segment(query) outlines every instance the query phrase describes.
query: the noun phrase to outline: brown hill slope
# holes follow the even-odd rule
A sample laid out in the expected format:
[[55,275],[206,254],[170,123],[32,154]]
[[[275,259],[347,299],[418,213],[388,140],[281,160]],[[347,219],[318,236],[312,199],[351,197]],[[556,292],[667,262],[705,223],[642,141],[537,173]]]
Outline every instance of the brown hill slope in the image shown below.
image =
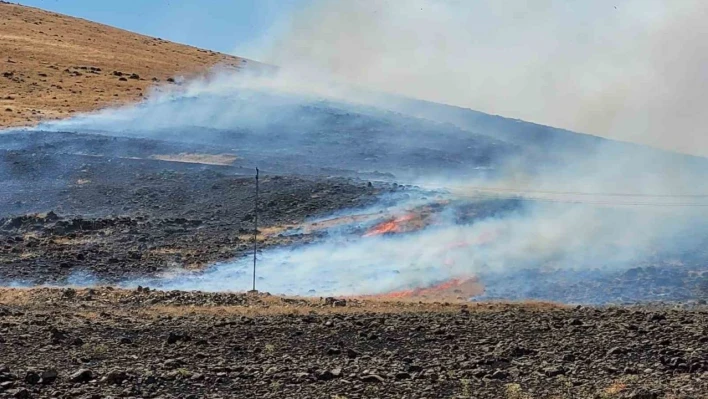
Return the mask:
[[40,120],[67,117],[74,113],[90,111],[118,103],[132,102],[141,99],[146,89],[157,82],[164,82],[173,76],[187,76],[199,73],[217,64],[235,67],[247,61],[240,58],[141,35],[85,20],[24,6],[0,2],[0,127],[34,124]]

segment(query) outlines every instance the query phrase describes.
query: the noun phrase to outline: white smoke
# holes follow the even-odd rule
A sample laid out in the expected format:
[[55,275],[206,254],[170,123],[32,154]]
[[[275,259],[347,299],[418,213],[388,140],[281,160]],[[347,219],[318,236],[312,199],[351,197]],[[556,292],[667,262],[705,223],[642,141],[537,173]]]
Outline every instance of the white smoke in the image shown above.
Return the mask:
[[[598,269],[615,271],[630,268],[657,254],[667,257],[695,250],[706,231],[706,202],[697,184],[706,171],[705,166],[670,154],[606,142],[584,152],[567,154],[573,161],[558,168],[546,168],[541,174],[530,171],[523,158],[496,162],[495,178],[463,179],[453,167],[443,174],[431,173],[409,182],[428,188],[449,190],[451,198],[477,200],[488,197],[520,195],[536,199],[517,211],[459,226],[450,217],[420,232],[391,237],[366,237],[332,234],[328,239],[311,245],[265,251],[259,262],[259,288],[273,293],[292,294],[372,294],[430,284],[453,278],[495,272],[510,273],[527,268],[548,268],[566,270]],[[119,134],[125,131],[144,137],[160,137],[171,129],[188,128],[189,134],[199,136],[201,129],[224,129],[257,128],[282,118],[298,128],[291,132],[296,143],[303,119],[291,105],[309,104],[322,98],[335,99],[353,112],[361,111],[353,101],[381,105],[381,98],[347,86],[324,81],[303,83],[301,76],[284,73],[268,77],[217,73],[211,77],[155,94],[147,101],[138,105],[104,111],[42,126],[43,129],[97,131]],[[210,291],[244,290],[250,286],[250,259],[245,259],[213,266],[203,273],[178,273],[158,281],[144,280],[124,282],[126,286],[155,285],[165,289],[196,289]],[[328,129],[316,117],[305,122],[308,128]],[[477,243],[477,238],[491,233],[495,238],[491,242]],[[453,250],[447,249],[454,243],[468,243]],[[272,112],[281,108],[289,110],[283,115]],[[420,199],[402,206],[420,205]]]
[[288,30],[280,27],[270,40],[275,43],[261,52],[262,60],[289,68],[332,74],[344,80],[379,90],[450,104],[616,139],[627,140],[694,154],[708,155],[708,141],[703,134],[708,118],[702,110],[707,99],[703,87],[708,79],[708,46],[705,42],[708,5],[701,0],[601,0],[588,2],[553,0],[527,2],[486,0],[480,1],[433,0],[389,1],[354,1],[314,0],[292,18]]
[[[347,2],[317,1],[294,19],[291,30],[272,48],[268,59],[284,67],[277,75],[220,73],[152,94],[145,103],[42,125],[40,129],[90,131],[172,139],[167,132],[182,128],[195,137],[206,129],[256,129],[278,121],[293,128],[287,132],[294,141],[301,132],[332,127],[298,112],[296,105],[308,105],[323,99],[338,101],[344,112],[362,113],[362,104],[382,111],[411,109],[392,97],[370,92],[370,88],[439,101],[609,136],[699,153],[707,147],[695,136],[703,124],[701,81],[704,71],[693,61],[700,60],[702,42],[682,40],[683,48],[666,46],[666,40],[698,28],[702,3],[687,1],[669,11],[660,0],[623,2],[616,7],[608,1],[577,3],[546,1],[529,6],[514,2],[470,2],[416,0],[408,2]],[[312,245],[266,251],[261,258],[259,287],[277,293],[357,294],[376,293],[462,276],[534,268],[623,270],[657,254],[667,257],[696,250],[706,232],[706,198],[700,188],[706,169],[704,161],[608,142],[563,155],[564,163],[544,165],[541,174],[524,158],[496,160],[494,178],[464,179],[456,168],[422,175],[410,183],[450,190],[453,199],[518,194],[537,198],[517,211],[460,225],[450,219],[420,232],[393,237],[353,237],[338,234]],[[180,274],[161,281],[164,288],[216,290],[241,290],[250,287],[249,261],[217,265],[201,274]],[[434,134],[426,137],[400,135],[400,143],[443,140]],[[425,118],[448,123],[449,119],[435,116],[436,108],[429,108]],[[478,244],[476,238],[492,232],[494,241]],[[446,249],[458,241],[472,243],[452,251]],[[454,139],[461,139],[476,133],[473,126]],[[441,256],[453,257],[453,263],[441,265]],[[550,157],[565,148],[547,147]],[[672,49],[661,56],[661,46]]]

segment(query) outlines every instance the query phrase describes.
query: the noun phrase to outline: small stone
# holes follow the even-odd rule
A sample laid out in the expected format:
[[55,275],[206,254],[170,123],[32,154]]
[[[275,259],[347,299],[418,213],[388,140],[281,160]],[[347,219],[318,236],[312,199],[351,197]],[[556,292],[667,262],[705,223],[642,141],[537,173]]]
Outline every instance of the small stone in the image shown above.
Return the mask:
[[54,369],[50,369],[42,372],[41,376],[41,380],[42,384],[52,384],[58,377],[58,372]]
[[[57,343],[61,341],[66,338],[66,334],[64,332],[52,327],[50,330],[50,339],[51,339],[53,343]],[[75,296],[75,290],[71,289],[68,289],[64,291],[64,296],[68,298]]]
[[174,359],[169,359],[163,363],[163,367],[167,368],[168,369],[175,369],[181,366],[182,364],[182,362],[178,360]]
[[117,385],[122,383],[123,381],[127,379],[127,375],[124,371],[116,370],[112,370],[101,379],[101,382],[105,382],[104,383]]
[[563,367],[550,367],[545,369],[544,370],[544,374],[548,377],[553,377],[561,375],[564,375],[566,371]]
[[483,378],[488,375],[488,371],[486,370],[481,368],[478,368],[473,370],[472,369],[471,373],[473,376],[480,379]]
[[348,304],[347,303],[345,299],[339,299],[332,297],[329,297],[325,298],[325,304],[329,306],[338,307],[344,307]]
[[666,320],[666,316],[664,314],[658,313],[652,313],[647,316],[647,320],[650,321],[659,321]]
[[169,344],[173,344],[177,342],[180,338],[179,335],[176,334],[172,332],[171,331],[166,341]]
[[412,373],[419,372],[423,371],[423,368],[421,366],[417,365],[409,365],[408,368],[408,372]]
[[493,379],[500,380],[508,378],[509,374],[506,372],[502,370],[496,370],[489,378]]
[[73,373],[69,378],[70,382],[77,383],[85,383],[91,381],[93,378],[93,374],[90,370],[86,369],[81,369]]
[[329,348],[327,351],[327,355],[337,355],[341,354],[341,350],[338,348]]
[[28,371],[26,374],[24,379],[25,383],[29,384],[30,385],[34,385],[39,383],[41,379],[40,375],[37,372],[33,371]]
[[618,347],[612,347],[607,353],[608,356],[613,355],[621,354],[625,351],[622,348]]
[[371,383],[381,383],[386,382],[384,378],[378,375],[374,374],[370,374],[361,377],[360,380],[364,382]]
[[347,348],[347,357],[351,359],[353,359],[357,358],[360,354],[356,351],[353,349],[349,348],[348,350]]
[[13,396],[18,399],[27,399],[31,397],[30,391],[26,389],[23,388],[23,389],[18,390]]
[[334,374],[331,371],[327,370],[323,372],[318,374],[317,375],[317,379],[321,381],[327,381],[331,380],[335,378]]
[[411,375],[409,373],[405,372],[398,372],[397,374],[396,372],[395,379],[397,380],[401,380],[410,379],[411,377]]

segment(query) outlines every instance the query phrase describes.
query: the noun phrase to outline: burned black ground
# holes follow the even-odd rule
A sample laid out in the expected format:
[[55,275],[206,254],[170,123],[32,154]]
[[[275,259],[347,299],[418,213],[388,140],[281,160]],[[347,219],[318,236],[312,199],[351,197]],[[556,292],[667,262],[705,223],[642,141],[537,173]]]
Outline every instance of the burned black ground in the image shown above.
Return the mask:
[[[61,284],[89,276],[99,281],[114,282],[131,277],[147,276],[176,267],[200,268],[217,261],[235,258],[251,250],[254,224],[255,189],[254,170],[225,165],[210,165],[149,159],[153,153],[180,155],[186,148],[166,143],[163,147],[144,147],[142,140],[131,141],[113,154],[105,154],[102,145],[110,146],[111,138],[103,137],[83,144],[84,152],[90,148],[94,153],[80,154],[71,146],[77,143],[64,141],[59,145],[46,144],[54,139],[50,133],[45,141],[31,139],[37,144],[0,152],[0,170],[4,172],[3,189],[0,193],[0,282],[19,284]],[[383,193],[394,190],[389,184],[371,184],[365,180],[324,176],[273,175],[264,169],[260,179],[260,225],[262,229],[301,223],[307,218],[327,215],[341,209],[362,207],[372,204]],[[266,239],[260,247],[281,244],[277,239]]]

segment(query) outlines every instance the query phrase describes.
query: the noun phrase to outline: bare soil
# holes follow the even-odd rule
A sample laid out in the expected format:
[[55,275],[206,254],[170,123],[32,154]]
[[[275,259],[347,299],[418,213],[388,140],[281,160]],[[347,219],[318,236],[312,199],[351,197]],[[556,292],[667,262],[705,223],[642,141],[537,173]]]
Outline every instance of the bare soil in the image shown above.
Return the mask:
[[536,304],[395,303],[327,298],[308,300],[249,294],[212,294],[140,290],[126,291],[103,288],[87,290],[58,289],[0,290],[0,346],[3,355],[0,370],[0,395],[11,397],[62,397],[229,398],[233,397],[296,398],[593,398],[702,398],[708,390],[707,313],[705,306],[680,311],[667,308],[614,308],[568,307]]

